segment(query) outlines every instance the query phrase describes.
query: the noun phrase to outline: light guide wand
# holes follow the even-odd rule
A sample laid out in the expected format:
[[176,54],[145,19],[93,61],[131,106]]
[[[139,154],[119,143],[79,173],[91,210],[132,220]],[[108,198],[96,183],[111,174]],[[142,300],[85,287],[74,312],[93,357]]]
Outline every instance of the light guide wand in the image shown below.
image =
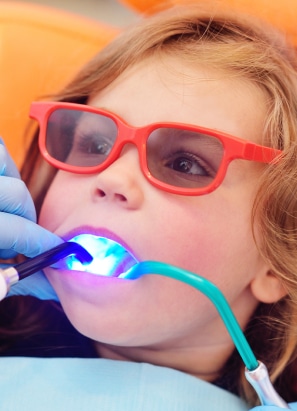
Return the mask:
[[27,260],[19,264],[4,269],[0,269],[0,301],[5,297],[10,287],[19,281],[49,266],[70,255],[72,255],[83,264],[89,264],[94,258],[80,245],[74,242],[65,242],[33,258]]

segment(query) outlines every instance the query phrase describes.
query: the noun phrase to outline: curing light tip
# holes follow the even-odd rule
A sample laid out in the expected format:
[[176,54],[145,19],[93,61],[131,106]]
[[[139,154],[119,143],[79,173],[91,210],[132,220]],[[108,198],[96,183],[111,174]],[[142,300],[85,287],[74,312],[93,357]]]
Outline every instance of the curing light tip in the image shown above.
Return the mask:
[[69,242],[74,242],[80,245],[92,255],[93,259],[90,264],[84,264],[71,256],[62,261],[55,266],[57,268],[65,268],[69,270],[82,271],[97,275],[112,277],[118,277],[125,272],[138,263],[135,257],[124,247],[119,243],[113,240],[104,237],[88,234],[81,234],[72,238]]

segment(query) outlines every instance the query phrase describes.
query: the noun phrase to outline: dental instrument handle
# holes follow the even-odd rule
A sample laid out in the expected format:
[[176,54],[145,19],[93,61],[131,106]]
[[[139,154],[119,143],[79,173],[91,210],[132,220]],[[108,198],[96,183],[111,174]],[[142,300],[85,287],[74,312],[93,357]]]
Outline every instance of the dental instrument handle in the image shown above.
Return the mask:
[[271,405],[276,406],[283,409],[290,409],[289,405],[281,398],[275,390],[270,380],[266,366],[262,362],[258,361],[259,364],[257,368],[253,370],[248,370],[246,367],[245,374],[246,378],[253,387],[258,395],[262,405]]
[[0,269],[0,301],[4,298],[12,285],[25,278],[49,266],[70,255],[74,255],[82,263],[90,263],[93,258],[82,246],[74,242],[65,242],[31,259],[29,259],[19,264],[4,269]]
[[0,301],[4,299],[9,291],[10,285],[15,283],[18,281],[19,277],[17,271],[12,267],[10,267],[6,269],[0,269]]

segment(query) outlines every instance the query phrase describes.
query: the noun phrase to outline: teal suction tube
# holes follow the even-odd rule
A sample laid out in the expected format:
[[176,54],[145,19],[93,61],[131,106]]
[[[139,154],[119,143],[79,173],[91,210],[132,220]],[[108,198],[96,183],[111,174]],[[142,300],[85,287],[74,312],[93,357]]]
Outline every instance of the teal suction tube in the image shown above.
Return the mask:
[[209,298],[215,306],[221,317],[244,363],[247,369],[251,371],[255,370],[259,364],[244,335],[239,324],[232,311],[226,299],[218,287],[208,280],[198,275],[171,265],[159,262],[151,261],[145,261],[137,264],[125,273],[125,279],[136,279],[146,274],[157,274],[169,277],[185,283],[197,289]]
[[246,378],[254,388],[259,398],[262,405],[273,405],[285,409],[290,409],[288,405],[278,394],[271,383],[266,366],[261,362],[257,360],[253,352],[242,331],[240,326],[231,309],[226,299],[218,287],[208,280],[196,274],[165,263],[150,261],[145,261],[136,264],[120,277],[127,279],[136,279],[148,274],[159,274],[185,283],[193,287],[209,298],[216,308],[224,323],[245,365],[246,369],[245,374]]

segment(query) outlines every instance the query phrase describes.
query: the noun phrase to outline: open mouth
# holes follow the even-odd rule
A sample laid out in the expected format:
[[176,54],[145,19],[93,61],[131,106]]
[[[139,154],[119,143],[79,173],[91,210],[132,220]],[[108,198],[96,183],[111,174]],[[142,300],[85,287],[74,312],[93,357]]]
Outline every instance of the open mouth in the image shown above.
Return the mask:
[[58,263],[55,267],[78,271],[86,272],[97,275],[113,277],[118,277],[127,271],[138,262],[132,254],[120,244],[107,238],[89,234],[80,234],[69,240],[77,243],[84,247],[92,256],[93,258],[92,262],[88,264],[83,264],[72,255],[64,259],[62,263]]

